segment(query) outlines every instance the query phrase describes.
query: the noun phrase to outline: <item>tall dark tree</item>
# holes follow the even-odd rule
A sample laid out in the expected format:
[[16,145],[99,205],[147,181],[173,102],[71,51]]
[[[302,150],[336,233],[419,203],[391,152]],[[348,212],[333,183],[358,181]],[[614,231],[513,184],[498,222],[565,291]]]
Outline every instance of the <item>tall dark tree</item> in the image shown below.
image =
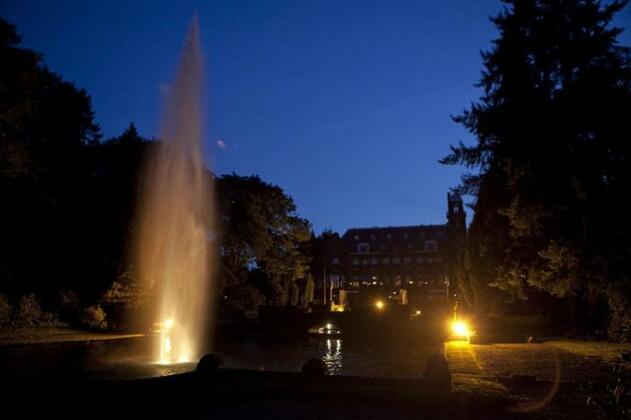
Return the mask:
[[527,296],[529,288],[534,287],[570,301],[597,301],[598,294],[607,296],[613,315],[629,290],[629,268],[631,221],[624,213],[625,192],[631,184],[631,132],[628,128],[628,111],[631,107],[631,62],[628,48],[616,43],[622,29],[611,26],[612,18],[626,6],[626,1],[601,2],[596,0],[569,1],[565,0],[509,0],[501,13],[492,20],[501,32],[491,51],[483,53],[484,69],[479,85],[485,91],[480,100],[455,119],[475,135],[477,142],[474,146],[458,145],[443,163],[462,164],[479,171],[463,178],[462,191],[477,194],[469,244],[469,274],[488,277],[495,286]]
[[244,177],[233,174],[219,177],[216,181],[218,199],[220,234],[219,241],[220,274],[225,286],[232,287],[233,290],[245,287],[255,287],[264,294],[269,304],[284,305],[290,302],[296,303],[299,299],[296,289],[296,282],[306,277],[309,260],[306,246],[309,239],[309,222],[297,216],[295,203],[281,188],[264,182],[256,176]]
[[[330,296],[330,284],[325,284],[324,279],[332,275],[345,276],[347,269],[343,263],[342,256],[345,255],[344,243],[338,233],[327,229],[317,236],[312,236],[311,243],[311,254],[313,258],[311,264],[311,272],[318,290],[316,298],[321,299],[325,295]],[[322,289],[326,286],[326,290]]]
[[39,289],[45,292],[63,283],[82,284],[90,274],[97,257],[87,251],[93,243],[90,202],[79,198],[89,195],[92,169],[88,164],[92,146],[96,145],[100,136],[98,127],[95,123],[90,99],[86,92],[63,80],[45,67],[37,53],[20,47],[20,39],[14,26],[0,19],[0,193],[4,199],[0,211],[0,228],[3,238],[0,248],[0,286],[15,291]]

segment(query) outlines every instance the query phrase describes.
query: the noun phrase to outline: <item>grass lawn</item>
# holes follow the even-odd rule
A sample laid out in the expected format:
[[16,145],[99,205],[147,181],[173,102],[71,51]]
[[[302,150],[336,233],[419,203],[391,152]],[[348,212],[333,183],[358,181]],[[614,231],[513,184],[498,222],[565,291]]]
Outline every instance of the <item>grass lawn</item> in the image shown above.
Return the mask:
[[621,351],[631,351],[631,343],[617,343],[593,341],[565,340],[557,340],[546,343],[562,350],[580,355],[584,357],[597,358],[607,362],[609,362],[618,358]]
[[31,328],[27,329],[22,329],[6,331],[0,331],[0,346],[5,345],[36,344],[43,343],[85,341],[106,340],[141,337],[143,334],[120,334],[101,332],[85,331],[66,328]]

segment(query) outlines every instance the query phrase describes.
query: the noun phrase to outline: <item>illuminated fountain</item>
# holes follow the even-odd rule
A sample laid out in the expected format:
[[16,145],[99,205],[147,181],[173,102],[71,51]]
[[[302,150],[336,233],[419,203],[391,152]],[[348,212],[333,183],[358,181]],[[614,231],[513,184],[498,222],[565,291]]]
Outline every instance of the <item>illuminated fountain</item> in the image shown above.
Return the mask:
[[202,141],[203,103],[203,71],[198,32],[198,23],[196,17],[191,24],[175,80],[169,87],[160,144],[152,154],[147,165],[139,209],[140,230],[136,246],[136,263],[139,277],[152,296],[150,307],[146,314],[158,326],[159,343],[155,345],[153,359],[161,363],[175,363],[193,361],[207,350],[206,345],[210,340],[212,305],[212,250],[210,239],[213,233],[212,178],[203,165]]

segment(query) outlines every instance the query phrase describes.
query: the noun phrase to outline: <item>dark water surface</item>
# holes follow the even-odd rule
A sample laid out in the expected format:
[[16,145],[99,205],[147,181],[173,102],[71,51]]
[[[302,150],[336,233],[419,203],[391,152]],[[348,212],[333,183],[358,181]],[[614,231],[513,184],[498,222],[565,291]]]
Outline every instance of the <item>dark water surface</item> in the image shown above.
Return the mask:
[[[216,339],[215,352],[223,357],[228,368],[274,371],[298,372],[305,361],[311,358],[320,358],[327,364],[329,374],[380,377],[419,377],[428,356],[439,349],[433,345],[392,343],[387,340],[361,340],[346,338],[306,337],[264,337],[225,337]],[[169,375],[194,370],[195,363],[168,365],[157,364],[148,359],[150,339],[145,338],[119,340],[21,345],[0,347],[0,380],[7,382],[29,378],[49,378],[61,376],[68,379],[80,381],[109,380],[122,380]]]

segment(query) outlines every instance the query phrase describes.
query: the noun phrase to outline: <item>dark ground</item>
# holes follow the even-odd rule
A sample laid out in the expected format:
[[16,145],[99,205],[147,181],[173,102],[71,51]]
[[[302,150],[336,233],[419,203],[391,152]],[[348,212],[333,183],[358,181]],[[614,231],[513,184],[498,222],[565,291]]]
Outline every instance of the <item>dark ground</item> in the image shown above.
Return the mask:
[[158,378],[127,381],[89,381],[57,374],[15,381],[1,392],[4,410],[16,415],[2,418],[169,418],[174,419],[235,418],[239,419],[260,418],[485,418],[607,418],[607,414],[595,407],[589,407],[584,403],[590,392],[589,383],[604,392],[611,377],[608,359],[629,346],[607,343],[568,341],[554,341],[541,344],[508,344],[470,345],[464,342],[447,342],[444,348],[452,376],[452,392],[444,399],[419,379],[350,377],[344,376],[306,377],[298,373],[263,372],[225,369],[210,377],[202,378],[194,372]]
[[[452,392],[444,400],[421,382],[419,372],[410,372],[408,378],[383,378],[342,376],[306,377],[297,373],[226,369],[209,378],[201,378],[193,373],[176,374],[159,378],[128,380],[136,374],[107,376],[107,380],[87,377],[81,348],[77,340],[130,339],[122,336],[60,331],[25,335],[0,342],[0,357],[18,351],[22,354],[48,353],[55,345],[68,353],[71,364],[64,365],[61,358],[43,358],[42,365],[31,366],[29,376],[0,371],[0,418],[167,418],[174,419],[195,418],[449,418],[564,418],[620,418],[600,407],[585,405],[589,397],[598,396],[603,402],[609,399],[611,386],[617,379],[610,368],[621,352],[631,350],[631,345],[588,341],[549,341],[542,343],[469,344],[460,340],[436,343],[447,359],[452,377]],[[112,348],[93,342],[89,345],[103,350],[94,353],[100,357]],[[403,338],[396,346],[407,346],[413,350],[419,343]],[[0,369],[11,369],[10,359],[0,361]],[[20,351],[16,343],[32,343],[34,339],[42,344],[30,344]],[[36,357],[24,357],[21,363],[31,364]],[[125,370],[133,370],[136,363],[132,364],[122,365]],[[363,332],[382,342],[383,337]],[[166,369],[163,374],[168,375],[179,371]]]

